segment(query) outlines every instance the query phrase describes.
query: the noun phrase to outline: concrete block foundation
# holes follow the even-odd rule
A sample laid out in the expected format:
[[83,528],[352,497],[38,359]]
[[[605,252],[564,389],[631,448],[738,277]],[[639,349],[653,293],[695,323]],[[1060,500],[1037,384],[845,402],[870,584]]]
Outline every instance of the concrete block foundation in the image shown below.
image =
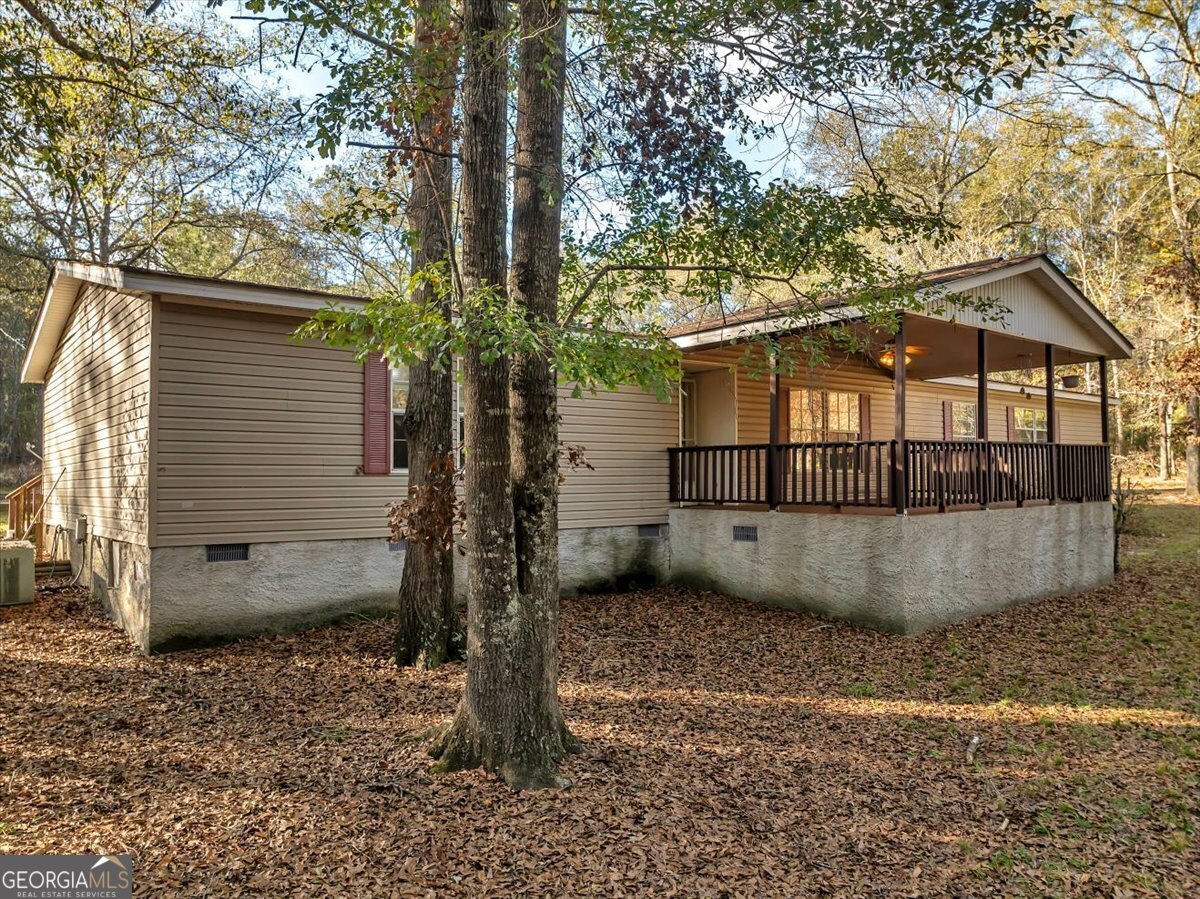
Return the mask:
[[[744,511],[703,508],[671,509],[671,581],[711,589],[776,606],[825,614],[886,631],[911,634],[1033,600],[1088,590],[1112,582],[1113,521],[1110,504],[1105,502],[903,516]],[[756,528],[755,541],[733,539],[734,526]]]

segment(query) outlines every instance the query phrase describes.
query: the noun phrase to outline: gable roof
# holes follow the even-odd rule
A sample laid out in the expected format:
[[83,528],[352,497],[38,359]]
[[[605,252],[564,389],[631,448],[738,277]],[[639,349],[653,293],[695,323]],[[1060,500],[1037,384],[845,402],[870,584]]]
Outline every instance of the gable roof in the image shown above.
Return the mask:
[[[184,296],[226,305],[291,312],[315,312],[333,300],[355,305],[368,301],[365,297],[244,281],[157,271],[128,265],[105,265],[74,261],[55,263],[20,372],[23,383],[42,383],[73,310],[79,290],[86,283],[94,283],[127,293],[144,295],[163,294]],[[920,289],[944,288],[960,292],[1020,274],[1030,274],[1068,311],[1109,348],[1108,358],[1130,358],[1133,344],[1091,303],[1077,286],[1044,253],[1012,257],[1000,257],[927,271],[917,278]],[[678,326],[667,332],[683,348],[734,340],[739,337],[795,328],[797,323],[790,318],[801,300],[750,309]],[[816,301],[826,321],[854,318],[858,311],[839,297]]]
[[50,276],[21,369],[22,383],[42,383],[73,311],[80,288],[89,282],[125,293],[140,295],[167,294],[180,295],[229,305],[303,312],[314,312],[334,300],[354,304],[366,302],[365,298],[317,290],[284,287],[251,282],[157,271],[126,265],[105,265],[74,261],[57,262]]
[[[1047,255],[1039,253],[1012,257],[1000,257],[926,271],[915,280],[919,291],[964,292],[994,282],[1024,274],[1034,279],[1060,307],[1106,347],[1108,358],[1118,359],[1131,357],[1134,345],[1100,311]],[[684,347],[731,341],[744,336],[790,330],[799,326],[793,314],[806,300],[798,300],[747,309],[727,315],[684,324],[668,330],[668,334]],[[815,301],[815,308],[821,311],[813,325],[825,321],[844,321],[858,316],[858,310],[844,298],[831,297]]]

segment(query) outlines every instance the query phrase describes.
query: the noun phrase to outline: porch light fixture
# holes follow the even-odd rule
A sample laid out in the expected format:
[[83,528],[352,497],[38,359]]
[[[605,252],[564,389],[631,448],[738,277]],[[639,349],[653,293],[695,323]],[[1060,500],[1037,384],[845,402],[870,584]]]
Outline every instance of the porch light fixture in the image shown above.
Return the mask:
[[[880,354],[878,358],[879,364],[888,369],[893,369],[895,364],[895,352],[894,347],[886,347]],[[905,355],[905,365],[911,364],[912,360],[912,356],[906,352]]]

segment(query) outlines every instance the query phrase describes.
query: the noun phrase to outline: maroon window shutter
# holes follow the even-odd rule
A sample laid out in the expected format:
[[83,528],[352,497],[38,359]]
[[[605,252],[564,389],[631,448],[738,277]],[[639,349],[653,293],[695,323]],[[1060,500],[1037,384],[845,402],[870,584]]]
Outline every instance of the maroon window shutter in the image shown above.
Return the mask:
[[390,392],[388,363],[380,354],[372,353],[364,365],[363,473],[367,475],[389,474],[390,470],[389,445],[390,429]]
[[1015,442],[1016,438],[1015,413],[1013,406],[1010,405],[1006,407],[1007,437],[1008,442]]
[[860,411],[860,439],[864,441],[872,440],[871,435],[870,394],[860,394],[859,399]]
[[952,441],[954,436],[953,425],[953,405],[952,401],[943,401],[943,439],[947,441]]

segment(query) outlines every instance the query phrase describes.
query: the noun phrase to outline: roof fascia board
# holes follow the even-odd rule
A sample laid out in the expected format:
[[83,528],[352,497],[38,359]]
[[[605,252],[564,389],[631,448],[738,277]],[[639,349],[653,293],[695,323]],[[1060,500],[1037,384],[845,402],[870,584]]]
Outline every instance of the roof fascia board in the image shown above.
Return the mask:
[[824,324],[834,321],[850,320],[861,316],[857,307],[843,306],[824,311],[818,316],[799,321],[786,315],[776,316],[758,321],[733,324],[671,338],[676,345],[685,350],[693,350],[735,342],[739,339]]
[[[282,288],[215,282],[208,279],[195,279],[180,275],[125,271],[121,267],[79,262],[61,262],[56,264],[50,276],[20,371],[21,383],[43,383],[83,284],[90,283],[121,292],[146,295],[174,295],[199,304],[306,316],[339,301],[338,297]],[[344,304],[350,307],[362,306],[362,298],[345,297]]]
[[[214,283],[206,280],[193,280],[176,275],[126,273],[122,285],[124,290],[141,293],[171,295],[196,299],[306,312],[314,312],[333,304],[337,305],[337,295],[323,295],[270,287],[252,287],[243,285]],[[363,300],[345,296],[344,301],[347,306],[362,306]]]
[[[61,330],[54,338],[54,346],[46,350],[47,324],[52,314],[61,320],[55,327],[64,328],[69,319],[82,283],[80,279],[56,267],[49,278],[32,334],[27,345],[20,372],[20,383],[42,383],[61,336]],[[71,296],[65,312],[61,312],[64,300],[59,300],[60,294]]]
[[1044,273],[1066,294],[1074,300],[1078,308],[1122,350],[1126,353],[1126,357],[1132,356],[1134,348],[1131,342],[1120,333],[1082,292],[1075,286],[1073,282],[1051,265],[1047,264],[1042,266]]
[[952,286],[957,290],[966,290],[985,285],[1001,279],[1020,275],[1039,268],[1046,264],[1042,258],[1033,258],[1010,266],[1000,267],[959,279],[950,279],[926,286],[918,289],[918,294],[923,294],[935,292],[955,292],[947,289]]

